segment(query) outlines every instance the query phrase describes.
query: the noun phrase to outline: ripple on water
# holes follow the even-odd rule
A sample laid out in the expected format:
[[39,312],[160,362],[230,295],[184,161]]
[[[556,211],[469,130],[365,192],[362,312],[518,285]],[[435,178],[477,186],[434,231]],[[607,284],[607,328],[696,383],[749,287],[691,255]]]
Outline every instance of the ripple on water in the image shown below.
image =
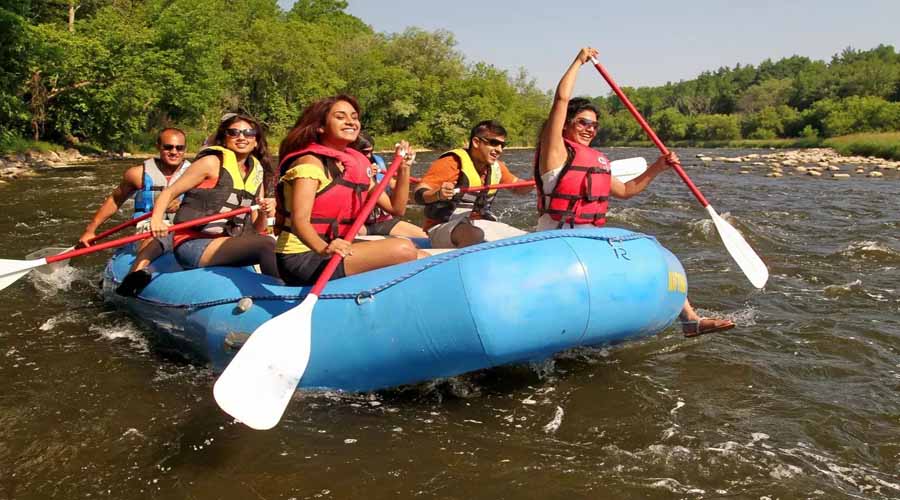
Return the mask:
[[884,264],[900,264],[900,251],[882,242],[868,240],[851,242],[847,247],[832,256],[835,257],[852,261],[883,263]]

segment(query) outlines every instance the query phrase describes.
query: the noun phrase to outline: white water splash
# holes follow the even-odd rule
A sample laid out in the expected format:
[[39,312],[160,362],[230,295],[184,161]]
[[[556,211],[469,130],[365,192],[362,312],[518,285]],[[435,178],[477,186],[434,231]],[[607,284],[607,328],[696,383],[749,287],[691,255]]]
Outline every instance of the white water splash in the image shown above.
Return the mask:
[[552,434],[556,432],[560,426],[562,422],[564,415],[564,410],[559,406],[557,406],[553,419],[543,427],[543,431],[548,434]]
[[31,282],[41,295],[47,297],[54,296],[61,292],[69,291],[73,283],[83,278],[83,272],[75,267],[65,265],[51,270],[43,270],[51,272],[42,272],[42,270],[33,270],[28,276]]
[[141,352],[149,352],[149,344],[146,338],[138,331],[136,327],[130,324],[110,325],[90,325],[89,331],[106,340],[117,340],[124,339]]

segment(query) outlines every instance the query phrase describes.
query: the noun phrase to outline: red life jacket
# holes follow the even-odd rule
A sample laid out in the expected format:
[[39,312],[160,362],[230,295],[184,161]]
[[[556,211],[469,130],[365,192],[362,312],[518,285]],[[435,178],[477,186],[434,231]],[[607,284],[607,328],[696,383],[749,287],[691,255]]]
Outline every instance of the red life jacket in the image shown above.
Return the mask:
[[[311,154],[322,158],[327,170],[332,174],[331,183],[316,194],[309,221],[317,233],[327,242],[343,236],[352,224],[364,204],[364,195],[368,190],[370,183],[368,172],[370,164],[367,158],[357,151],[350,148],[340,151],[313,143],[304,148],[286,155],[280,162],[279,177],[283,177],[294,159],[307,154]],[[276,218],[276,230],[290,230],[290,215],[284,195],[283,183],[279,181],[276,192],[277,203]],[[327,169],[327,158],[341,162],[344,167],[343,173],[336,169]]]
[[605,154],[594,149],[563,138],[569,153],[569,158],[561,171],[553,191],[548,194],[544,193],[537,160],[535,162],[535,178],[538,182],[538,196],[537,203],[539,214],[549,214],[553,220],[559,221],[559,228],[581,224],[592,224],[599,227],[605,224],[611,181],[611,173],[609,161]]

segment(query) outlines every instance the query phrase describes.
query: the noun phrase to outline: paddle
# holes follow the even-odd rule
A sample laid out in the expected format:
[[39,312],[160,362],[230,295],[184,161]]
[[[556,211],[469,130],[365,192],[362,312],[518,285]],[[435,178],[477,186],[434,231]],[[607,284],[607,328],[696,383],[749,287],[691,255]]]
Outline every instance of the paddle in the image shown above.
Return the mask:
[[[87,247],[43,258],[31,260],[20,260],[0,259],[0,290],[4,289],[34,268],[111,248],[123,246],[132,242],[153,237],[151,232],[137,234]],[[245,207],[227,212],[216,214],[184,222],[169,227],[167,231],[171,232],[204,224],[214,221],[228,218],[255,210],[259,207],[255,205],[250,207]]]
[[[727,250],[753,285],[758,288],[762,288],[767,281],[769,273],[765,265],[739,232],[717,214],[717,213],[686,174],[680,164],[674,163],[672,167],[692,192],[695,197],[710,215]],[[657,136],[643,117],[628,99],[609,74],[596,58],[592,57],[591,59],[595,67],[664,156],[670,152]]]
[[[88,244],[92,244],[105,238],[125,228],[136,225],[138,223],[149,218],[153,212],[148,212],[141,216],[124,222],[113,227],[90,239]],[[66,248],[58,247],[47,247],[30,253],[25,256],[26,259],[31,260],[56,255],[74,250],[76,246],[71,246]],[[56,266],[47,266],[46,269],[40,268],[37,270],[46,273],[51,273],[55,271],[57,267],[64,267],[66,264],[59,264]],[[25,275],[23,273],[20,277]]]
[[88,241],[92,244],[97,241],[99,241],[123,229],[134,226],[143,221],[148,219],[152,216],[152,212],[148,212],[140,216],[121,223],[103,232]]
[[[647,168],[646,160],[641,157],[635,157],[611,162],[612,175],[616,176],[623,182],[627,182],[643,173]],[[456,188],[453,192],[458,193],[475,192],[487,190],[511,189],[516,188],[533,186],[536,182],[532,179],[511,183],[497,184],[491,185]]]
[[[417,184],[421,182],[421,178],[418,178],[413,176],[409,176],[409,180],[410,184]],[[384,174],[388,171],[385,170],[380,170],[379,173]]]
[[528,180],[510,183],[480,186],[463,187],[454,189],[454,193],[479,192],[477,191],[494,190],[509,189],[534,186],[535,182],[534,180]]
[[[214,399],[224,411],[253,429],[266,430],[275,426],[280,420],[304,373],[310,357],[313,310],[320,294],[342,259],[341,254],[334,254],[304,300],[297,306],[265,322],[256,329],[223,372],[214,385]],[[399,169],[404,153],[398,152],[383,178],[369,195],[365,204],[348,230],[343,236],[345,240],[352,241],[374,207],[379,196],[387,187],[395,172]]]

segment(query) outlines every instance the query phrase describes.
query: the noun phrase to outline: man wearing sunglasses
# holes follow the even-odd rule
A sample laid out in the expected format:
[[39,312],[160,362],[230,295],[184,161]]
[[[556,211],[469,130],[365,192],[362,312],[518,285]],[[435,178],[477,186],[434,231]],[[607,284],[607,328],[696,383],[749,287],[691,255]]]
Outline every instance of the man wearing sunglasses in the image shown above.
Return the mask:
[[[415,200],[425,206],[425,223],[423,228],[428,232],[433,248],[459,248],[487,241],[524,234],[522,231],[497,221],[490,209],[497,192],[496,189],[471,192],[456,192],[456,189],[512,183],[520,181],[499,158],[506,146],[507,131],[500,123],[490,120],[479,122],[471,131],[468,147],[456,149],[443,154],[439,159],[432,163],[416,189]],[[527,194],[534,190],[533,186],[513,189],[518,194]]]
[[[125,171],[119,184],[100,206],[80,237],[77,246],[82,247],[89,246],[97,230],[104,222],[117,213],[122,204],[134,194],[134,210],[133,217],[138,217],[152,210],[155,199],[163,189],[176,180],[191,163],[184,159],[186,140],[184,132],[176,128],[165,128],[158,133],[156,147],[160,155],[156,158],[149,158],[141,165],[132,166]],[[164,247],[153,242],[158,241],[151,238],[140,243],[138,260],[146,259],[148,263],[163,253]],[[167,207],[167,211],[172,217],[179,207],[180,200],[175,200]],[[147,230],[139,225],[137,231]]]

